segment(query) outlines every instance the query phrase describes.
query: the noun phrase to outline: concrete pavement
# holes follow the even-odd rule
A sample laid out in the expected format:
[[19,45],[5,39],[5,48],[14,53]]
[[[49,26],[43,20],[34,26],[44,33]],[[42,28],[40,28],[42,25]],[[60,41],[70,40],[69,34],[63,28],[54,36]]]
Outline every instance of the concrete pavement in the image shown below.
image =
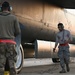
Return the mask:
[[[48,58],[48,59],[34,59],[34,60],[33,59],[29,59],[29,60],[28,59],[25,59],[25,60],[28,60],[24,62],[24,66],[23,69],[21,71],[18,75],[61,75],[59,72],[61,70],[60,64],[59,63],[54,64],[54,63],[50,62],[52,60]],[[70,64],[70,72],[62,73],[62,75],[75,75],[75,58],[72,58],[72,60]],[[27,64],[25,64],[26,63],[28,62],[29,65],[27,66]],[[39,64],[42,63],[42,65]],[[32,66],[30,64],[32,64]],[[47,61],[48,61],[48,62]],[[29,62],[30,62],[30,63]],[[44,63],[45,62],[45,63]],[[50,63],[49,62],[50,62]],[[33,63],[33,64],[32,64]],[[46,64],[47,63],[47,64]],[[36,65],[35,65],[36,64]]]

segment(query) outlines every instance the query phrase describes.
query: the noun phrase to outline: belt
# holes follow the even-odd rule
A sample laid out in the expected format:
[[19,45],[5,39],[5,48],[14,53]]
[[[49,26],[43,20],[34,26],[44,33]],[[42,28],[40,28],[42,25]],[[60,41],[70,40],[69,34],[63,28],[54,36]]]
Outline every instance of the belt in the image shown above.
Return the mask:
[[63,44],[59,44],[59,46],[67,46],[69,44],[67,43]]
[[6,40],[2,39],[2,41],[0,38],[0,42],[3,43],[8,43],[15,44],[17,43],[13,40],[8,40],[4,39]]

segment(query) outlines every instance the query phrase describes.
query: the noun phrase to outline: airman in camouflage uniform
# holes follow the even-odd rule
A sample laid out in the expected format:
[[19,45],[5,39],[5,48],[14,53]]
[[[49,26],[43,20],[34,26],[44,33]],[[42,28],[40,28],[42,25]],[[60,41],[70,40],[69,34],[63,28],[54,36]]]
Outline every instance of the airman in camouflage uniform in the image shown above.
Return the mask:
[[6,61],[7,60],[9,64],[10,71],[10,75],[16,75],[16,71],[15,66],[16,57],[17,53],[16,52],[16,47],[15,49],[16,45],[16,41],[15,43],[14,38],[20,34],[21,33],[19,23],[16,17],[10,13],[10,7],[9,3],[5,1],[4,3],[3,1],[2,8],[2,12],[0,12],[0,75],[4,75],[4,73]]
[[58,26],[59,31],[56,36],[56,41],[55,46],[53,50],[55,53],[56,48],[59,42],[59,44],[58,49],[59,47],[58,54],[60,61],[60,65],[62,69],[60,72],[61,73],[65,73],[66,72],[65,69],[65,63],[66,65],[67,70],[69,73],[70,69],[69,67],[70,55],[69,46],[69,42],[72,41],[72,37],[69,31],[64,29],[64,27],[62,23],[59,23]]

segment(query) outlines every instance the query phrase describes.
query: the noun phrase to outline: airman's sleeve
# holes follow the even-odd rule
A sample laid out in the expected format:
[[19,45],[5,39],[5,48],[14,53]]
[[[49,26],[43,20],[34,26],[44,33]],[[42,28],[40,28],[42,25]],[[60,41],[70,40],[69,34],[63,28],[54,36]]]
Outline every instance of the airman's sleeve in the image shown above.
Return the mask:
[[59,42],[58,35],[56,35],[56,43],[58,43]]
[[69,33],[69,38],[71,42],[72,40],[72,36],[70,32]]
[[15,36],[20,35],[18,34],[22,34],[21,33],[19,22],[17,18],[15,18],[14,24],[15,32]]

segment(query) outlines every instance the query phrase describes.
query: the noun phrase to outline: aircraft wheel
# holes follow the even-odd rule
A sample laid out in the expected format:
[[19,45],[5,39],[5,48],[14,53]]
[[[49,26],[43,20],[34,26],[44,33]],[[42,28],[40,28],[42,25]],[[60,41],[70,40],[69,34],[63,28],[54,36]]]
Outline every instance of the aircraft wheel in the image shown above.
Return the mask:
[[23,66],[24,56],[24,52],[22,47],[21,44],[19,49],[18,45],[16,50],[17,54],[17,58],[16,65],[16,70],[18,74],[21,70]]
[[55,63],[59,62],[59,58],[52,58],[52,61]]

